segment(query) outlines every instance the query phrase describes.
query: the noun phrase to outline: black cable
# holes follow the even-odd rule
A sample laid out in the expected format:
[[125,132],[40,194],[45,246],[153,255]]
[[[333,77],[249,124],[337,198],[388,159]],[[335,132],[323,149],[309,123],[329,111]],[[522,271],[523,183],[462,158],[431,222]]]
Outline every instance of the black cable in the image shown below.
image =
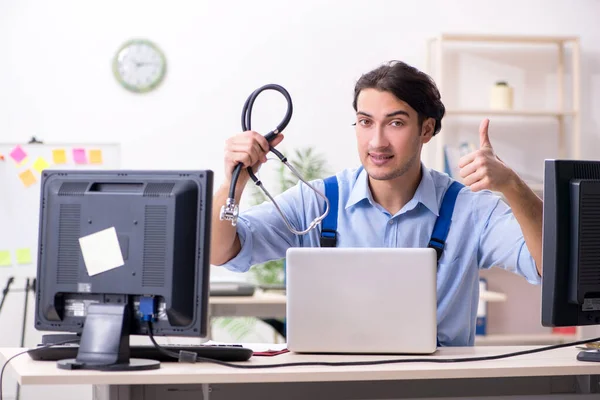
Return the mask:
[[596,338],[581,341],[554,345],[533,349],[516,352],[490,356],[455,358],[413,358],[391,359],[372,361],[338,362],[299,362],[263,365],[244,365],[234,364],[217,360],[202,358],[199,357],[198,360],[238,369],[259,369],[274,368],[296,366],[356,366],[379,365],[401,363],[455,363],[494,360],[541,352],[593,342],[600,340],[600,338]]
[[[6,285],[4,289],[2,291],[2,298],[0,301],[0,312],[1,312],[7,296],[10,290],[10,287],[14,281],[14,277],[9,277],[6,283]],[[16,291],[20,291],[20,288],[19,290]]]
[[148,331],[148,335],[151,341],[156,348],[162,353],[170,357],[174,358],[179,359],[179,354],[172,351],[166,349],[159,345],[155,340],[153,333],[152,323],[151,321],[147,321]]
[[29,292],[32,288],[30,279],[28,278],[27,277],[26,282],[24,304],[24,309],[22,325],[20,346],[24,348],[26,330],[27,324],[28,304],[29,302]]
[[[286,89],[279,85],[275,84],[267,84],[255,90],[247,99],[243,107],[241,121],[243,132],[251,130],[251,121],[252,109],[255,101],[260,93],[266,90],[274,90],[282,94],[285,98],[287,102],[287,110],[283,119],[276,128],[265,135],[265,139],[269,142],[275,138],[277,134],[281,133],[287,126],[291,118],[293,111],[293,106],[291,98]],[[235,199],[235,190],[237,183],[243,164],[239,163],[234,169],[228,198]],[[257,184],[260,182],[253,172],[251,166],[248,166],[247,170],[252,180]],[[272,147],[270,147],[270,151],[274,153],[283,162],[288,160],[279,152]]]
[[[30,280],[28,277],[26,280],[25,292],[24,307],[22,326],[21,335],[20,347],[24,347],[26,331],[27,323],[28,306],[29,296],[29,290],[31,289]],[[17,383],[16,394],[16,400],[20,400],[20,391],[21,385]]]
[[[431,357],[419,358],[413,358],[391,359],[371,361],[331,362],[296,362],[275,364],[263,365],[254,365],[236,364],[209,358],[199,357],[194,358],[197,361],[201,361],[229,367],[239,369],[262,369],[286,367],[297,366],[356,366],[379,365],[401,363],[454,363],[495,360],[548,351],[560,348],[570,347],[600,341],[600,337],[592,339],[588,339],[579,341],[547,346],[539,348],[526,350],[515,352],[489,356],[454,358],[435,358]],[[177,359],[181,358],[179,354],[166,350],[156,343],[150,330],[150,338],[158,350],[169,356]]]
[[3,398],[2,391],[2,387],[3,375],[6,367],[9,363],[11,361],[17,357],[27,353],[59,345],[62,345],[72,343],[78,343],[80,339],[72,339],[63,341],[42,346],[37,347],[34,349],[29,349],[22,352],[16,354],[7,359],[0,370],[0,400]]

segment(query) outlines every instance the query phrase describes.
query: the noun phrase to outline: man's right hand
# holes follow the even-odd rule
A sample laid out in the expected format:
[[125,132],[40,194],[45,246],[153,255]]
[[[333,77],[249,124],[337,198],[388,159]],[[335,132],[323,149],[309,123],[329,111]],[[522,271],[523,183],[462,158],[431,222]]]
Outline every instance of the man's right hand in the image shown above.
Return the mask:
[[267,162],[267,154],[269,151],[270,145],[274,147],[283,140],[283,136],[280,132],[270,143],[260,134],[253,131],[247,131],[229,138],[226,142],[225,147],[225,175],[227,184],[231,184],[233,170],[239,163],[243,163],[243,168],[238,179],[237,188],[243,188],[246,184],[249,178],[246,168],[251,166],[255,174],[261,164]]
[[220,216],[221,207],[227,203],[233,170],[240,162],[244,166],[238,178],[234,201],[239,202],[244,188],[249,178],[246,168],[251,166],[255,173],[261,164],[267,161],[266,156],[271,146],[275,146],[283,140],[283,135],[279,134],[269,143],[263,136],[253,131],[247,131],[227,139],[225,147],[225,172],[226,180],[213,196],[213,203],[211,237],[210,263],[214,265],[222,265],[237,255],[242,247],[235,228],[229,221],[221,221]]

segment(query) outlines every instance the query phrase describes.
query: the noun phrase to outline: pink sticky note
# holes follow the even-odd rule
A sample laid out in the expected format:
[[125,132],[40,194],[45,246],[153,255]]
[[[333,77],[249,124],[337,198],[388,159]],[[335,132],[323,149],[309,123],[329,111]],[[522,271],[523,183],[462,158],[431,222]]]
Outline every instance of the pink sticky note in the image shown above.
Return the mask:
[[78,148],[74,148],[76,149],[73,149],[73,157],[76,164],[87,164],[87,158],[85,149]]
[[20,145],[18,145],[11,151],[10,155],[15,161],[17,163],[21,163],[22,160],[26,158],[27,155]]

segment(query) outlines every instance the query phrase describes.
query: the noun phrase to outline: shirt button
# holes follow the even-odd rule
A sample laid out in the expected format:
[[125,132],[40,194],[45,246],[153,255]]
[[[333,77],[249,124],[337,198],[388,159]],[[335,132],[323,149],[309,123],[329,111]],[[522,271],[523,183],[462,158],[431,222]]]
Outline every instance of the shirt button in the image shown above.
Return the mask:
[[393,220],[389,220],[388,224],[391,225],[393,224]]

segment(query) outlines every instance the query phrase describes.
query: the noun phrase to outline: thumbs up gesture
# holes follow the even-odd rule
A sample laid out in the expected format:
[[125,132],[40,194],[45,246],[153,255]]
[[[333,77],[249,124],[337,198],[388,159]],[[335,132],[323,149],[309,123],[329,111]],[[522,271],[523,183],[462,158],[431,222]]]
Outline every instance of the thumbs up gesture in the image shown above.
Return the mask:
[[489,190],[503,192],[509,187],[516,174],[498,158],[492,147],[488,132],[489,124],[489,119],[484,119],[479,127],[480,145],[479,149],[462,157],[459,161],[460,175],[463,179],[463,183],[475,192],[482,190]]

